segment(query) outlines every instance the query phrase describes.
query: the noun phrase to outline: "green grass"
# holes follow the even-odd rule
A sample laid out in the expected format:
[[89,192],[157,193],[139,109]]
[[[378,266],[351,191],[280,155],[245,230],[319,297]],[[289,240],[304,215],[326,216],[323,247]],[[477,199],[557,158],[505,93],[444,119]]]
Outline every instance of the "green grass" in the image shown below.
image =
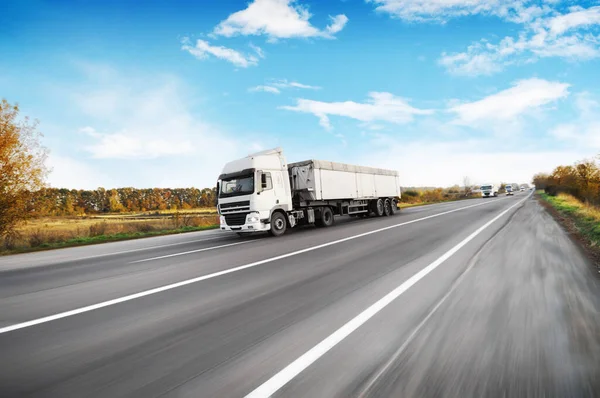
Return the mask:
[[597,250],[600,249],[600,208],[585,204],[570,195],[560,194],[556,196],[551,196],[542,192],[538,194],[542,199],[556,209],[560,215],[571,220],[574,224],[580,234],[587,240],[591,247]]
[[218,228],[218,225],[209,225],[205,226],[188,226],[175,229],[170,229],[142,232],[134,232],[110,234],[90,237],[88,236],[74,238],[63,241],[52,243],[44,243],[35,247],[23,247],[10,250],[0,250],[0,255],[12,254],[30,252],[63,248],[80,246],[128,240],[150,237],[176,234],[214,229]]

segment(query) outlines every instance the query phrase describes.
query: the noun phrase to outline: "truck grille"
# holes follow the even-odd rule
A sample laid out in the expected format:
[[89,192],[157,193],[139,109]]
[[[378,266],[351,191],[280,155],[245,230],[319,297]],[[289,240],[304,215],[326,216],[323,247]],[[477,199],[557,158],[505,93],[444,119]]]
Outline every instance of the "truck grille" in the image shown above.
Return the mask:
[[242,213],[226,214],[224,215],[226,223],[229,226],[237,226],[244,225],[246,220],[246,216],[250,213],[246,212]]
[[249,211],[250,209],[250,201],[239,201],[241,202],[236,202],[219,204],[220,213],[222,214],[243,211]]

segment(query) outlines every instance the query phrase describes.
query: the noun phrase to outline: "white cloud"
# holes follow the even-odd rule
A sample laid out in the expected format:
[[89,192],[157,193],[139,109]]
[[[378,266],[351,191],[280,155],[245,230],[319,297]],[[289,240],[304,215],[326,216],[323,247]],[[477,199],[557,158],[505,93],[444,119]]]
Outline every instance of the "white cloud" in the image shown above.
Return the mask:
[[[46,135],[60,144],[50,148],[53,152],[66,153],[77,162],[84,164],[61,162],[50,177],[51,184],[58,186],[76,187],[119,186],[152,187],[194,186],[199,187],[212,186],[224,163],[221,151],[215,151],[214,147],[225,150],[231,159],[247,155],[247,144],[203,119],[193,105],[201,99],[176,77],[167,75],[142,75],[138,73],[118,74],[107,80],[94,75],[83,76],[77,86],[69,87],[67,96],[69,102],[64,104],[75,119],[80,121],[77,129],[69,128],[64,125],[52,128],[64,136],[65,131],[80,131],[68,139]],[[90,172],[88,182],[84,184],[77,171],[73,170],[73,178],[69,177],[68,169],[71,164],[79,170],[101,170],[102,174]]]
[[496,140],[459,140],[446,142],[426,141],[406,142],[406,140],[388,138],[375,144],[375,148],[364,151],[365,155],[355,161],[362,164],[400,171],[400,182],[402,186],[433,186],[448,187],[456,184],[462,185],[463,177],[467,175],[473,184],[506,182],[529,183],[534,174],[545,171],[551,171],[558,165],[571,163],[594,154],[587,150],[520,149],[506,148]]
[[370,92],[368,101],[364,103],[358,103],[353,101],[335,102],[326,102],[303,99],[298,99],[296,106],[282,106],[281,109],[313,114],[319,118],[320,125],[327,129],[332,129],[328,116],[342,116],[365,122],[384,121],[394,123],[406,123],[412,121],[414,115],[426,115],[434,112],[429,110],[415,108],[409,105],[407,101],[401,97],[397,97],[390,93],[382,92]]
[[600,110],[600,102],[594,98],[587,92],[576,94],[574,103],[578,116],[571,122],[558,125],[549,132],[551,136],[563,142],[563,144],[573,147],[600,150],[600,115],[598,111]]
[[507,36],[498,43],[494,44],[484,40],[471,44],[465,52],[455,53],[442,53],[439,63],[451,73],[461,75],[488,75],[499,71],[508,65],[531,62],[535,62],[538,58],[555,57],[563,58],[572,61],[587,60],[600,57],[600,36],[580,31],[585,28],[590,28],[595,24],[600,24],[600,6],[587,9],[577,8],[566,14],[548,18],[544,15],[532,21],[526,18],[518,23],[526,23],[525,29],[520,32],[516,38]]
[[304,84],[294,81],[289,81],[286,79],[273,79],[269,81],[269,85],[284,89],[287,88],[308,89],[313,90],[317,90],[321,89],[321,87]]
[[104,159],[113,158],[129,159],[150,158],[155,158],[173,155],[180,155],[192,153],[194,151],[194,147],[190,141],[185,141],[173,140],[168,137],[163,138],[157,137],[153,138],[149,138],[134,131],[123,130],[115,133],[100,133],[89,127],[80,130],[95,139],[95,143],[85,148],[96,158]]
[[302,37],[320,37],[331,38],[333,34],[339,32],[344,26],[348,19],[343,15],[334,16],[331,24],[324,31],[314,27],[309,21],[311,15],[306,7],[300,4],[295,0],[253,0],[246,9],[231,14],[214,29],[214,34],[229,37],[237,35],[267,35],[272,39]]
[[[252,55],[245,55],[233,49],[222,46],[213,46],[205,40],[197,40],[195,46],[191,46],[189,39],[185,38],[183,41],[182,50],[186,51],[193,55],[197,58],[202,60],[207,59],[211,55],[215,57],[229,62],[239,67],[246,68],[250,66],[254,66],[258,64],[258,59]],[[261,53],[257,51],[258,55],[261,56]]]
[[263,85],[259,85],[259,86],[252,87],[248,90],[251,92],[266,92],[274,94],[280,94],[280,90],[278,88],[270,86]]
[[345,15],[341,14],[334,17],[330,17],[331,21],[331,24],[326,27],[327,32],[332,35],[335,34],[339,32],[344,28],[348,21],[348,19]]
[[[84,148],[96,159],[148,159],[195,153],[210,142],[227,143],[227,140],[220,141],[218,132],[211,126],[196,119],[190,112],[182,95],[182,87],[177,79],[170,77],[154,77],[152,86],[148,87],[145,82],[121,78],[95,85],[83,92],[78,92],[74,97],[75,104],[88,118],[89,124],[79,130],[93,141]],[[105,103],[110,101],[110,107]]]
[[550,19],[548,23],[550,31],[553,35],[559,35],[569,30],[581,27],[588,27],[592,25],[600,24],[600,6],[585,9],[581,7],[573,7],[569,13],[564,15],[560,15]]
[[247,90],[250,92],[266,92],[274,94],[280,94],[281,90],[288,89],[305,89],[316,90],[321,89],[321,87],[308,85],[304,84],[294,81],[289,81],[286,79],[268,79],[265,85],[260,85],[252,87]]
[[265,59],[265,54],[262,48],[255,45],[251,43],[248,45],[250,46],[252,50],[254,50],[258,57]]
[[511,121],[516,117],[528,111],[544,106],[557,100],[568,96],[568,92],[569,84],[557,82],[553,82],[541,79],[534,78],[530,79],[518,81],[512,87],[474,102],[465,103],[451,107],[449,111],[457,115],[456,123],[463,124],[471,124],[489,120],[500,120]]
[[408,21],[433,21],[444,22],[451,18],[481,14],[489,14],[504,17],[509,19],[514,18],[523,19],[537,13],[536,9],[540,7],[525,7],[525,4],[531,2],[527,0],[365,0],[377,5],[376,10],[382,12],[388,13],[393,16]]
[[115,187],[114,179],[105,173],[92,166],[87,163],[67,156],[64,156],[51,152],[48,158],[47,163],[52,170],[48,178],[49,185],[56,188],[81,189],[94,189],[100,187]]

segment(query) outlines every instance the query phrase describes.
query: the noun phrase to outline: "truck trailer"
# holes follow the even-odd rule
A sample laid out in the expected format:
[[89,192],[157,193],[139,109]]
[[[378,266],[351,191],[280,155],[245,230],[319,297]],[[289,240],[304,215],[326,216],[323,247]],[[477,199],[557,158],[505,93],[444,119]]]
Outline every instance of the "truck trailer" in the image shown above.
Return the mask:
[[398,172],[396,171],[317,160],[309,160],[287,164],[281,147],[249,155],[250,156],[227,163],[224,167],[217,183],[218,201],[218,210],[221,230],[236,232],[240,235],[264,231],[268,231],[273,236],[283,235],[287,229],[302,225],[316,224],[321,227],[328,227],[334,224],[335,217],[344,215],[362,217],[373,215],[380,217],[394,215],[397,210],[397,204],[401,194]]

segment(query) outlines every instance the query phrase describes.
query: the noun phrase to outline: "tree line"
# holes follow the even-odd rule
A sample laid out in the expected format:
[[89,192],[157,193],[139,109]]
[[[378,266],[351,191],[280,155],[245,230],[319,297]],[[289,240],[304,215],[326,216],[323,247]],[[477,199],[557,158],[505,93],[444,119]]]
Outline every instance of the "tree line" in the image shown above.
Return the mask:
[[139,189],[127,187],[114,189],[98,188],[94,190],[74,190],[54,188],[43,188],[32,193],[29,208],[33,215],[39,216],[46,215],[77,215],[116,212],[127,212],[173,210],[183,210],[201,207],[216,207],[216,188],[178,188],[174,189],[162,188]]
[[541,173],[535,175],[533,181],[537,189],[544,189],[546,193],[553,196],[562,193],[569,194],[588,204],[600,206],[600,168],[597,162],[590,160],[584,160],[572,165],[566,165],[556,167],[551,174]]

